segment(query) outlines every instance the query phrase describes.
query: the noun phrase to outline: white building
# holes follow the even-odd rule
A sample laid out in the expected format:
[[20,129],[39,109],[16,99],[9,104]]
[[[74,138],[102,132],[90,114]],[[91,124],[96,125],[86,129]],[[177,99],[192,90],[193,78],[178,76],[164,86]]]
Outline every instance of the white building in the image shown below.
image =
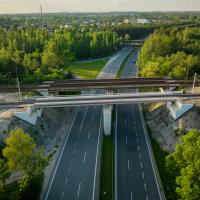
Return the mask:
[[151,23],[151,20],[149,19],[137,19],[137,23],[142,24],[147,24]]

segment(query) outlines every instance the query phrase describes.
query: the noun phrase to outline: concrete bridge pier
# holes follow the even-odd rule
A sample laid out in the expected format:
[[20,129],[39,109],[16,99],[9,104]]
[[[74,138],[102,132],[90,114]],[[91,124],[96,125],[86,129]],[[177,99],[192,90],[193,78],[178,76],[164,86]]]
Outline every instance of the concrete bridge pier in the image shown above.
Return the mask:
[[14,112],[14,116],[33,125],[35,125],[39,116],[40,118],[42,115],[42,113],[43,109],[41,108],[36,108],[33,106],[28,106],[27,110],[26,111]]
[[103,118],[104,130],[104,134],[107,135],[111,135],[112,118],[112,112],[113,106],[111,105],[104,105],[103,108]]

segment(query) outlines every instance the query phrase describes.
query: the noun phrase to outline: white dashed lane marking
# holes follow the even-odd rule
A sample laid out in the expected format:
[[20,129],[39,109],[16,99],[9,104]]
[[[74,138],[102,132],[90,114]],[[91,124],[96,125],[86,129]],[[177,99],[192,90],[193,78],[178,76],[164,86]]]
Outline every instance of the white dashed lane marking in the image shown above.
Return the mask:
[[62,193],[62,198],[61,196],[62,200],[64,196],[64,190]]
[[79,198],[81,187],[81,183],[80,181],[77,194],[77,198]]
[[70,173],[71,167],[70,169],[69,167],[68,172],[68,176]]
[[143,167],[142,162],[140,162],[141,170]]
[[145,181],[144,183],[144,187],[145,191],[147,190]]
[[144,180],[144,172],[142,170],[142,177]]
[[133,200],[133,193],[131,191],[131,200]]
[[86,151],[84,155],[83,162],[87,161],[86,160],[86,154],[87,156]]
[[90,139],[91,133],[89,130],[88,137],[88,141]]
[[128,170],[130,170],[130,162],[128,158]]
[[66,178],[65,181],[65,186],[68,182],[68,178]]

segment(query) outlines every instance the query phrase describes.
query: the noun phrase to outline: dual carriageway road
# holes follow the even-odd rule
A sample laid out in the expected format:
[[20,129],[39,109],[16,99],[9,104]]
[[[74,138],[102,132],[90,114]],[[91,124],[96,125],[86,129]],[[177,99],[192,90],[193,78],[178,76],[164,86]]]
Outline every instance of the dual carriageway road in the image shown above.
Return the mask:
[[[77,199],[84,200],[94,200],[98,199],[99,167],[100,151],[102,135],[102,110],[101,106],[92,106],[88,107],[84,107],[78,108],[74,121],[68,134],[65,140],[64,145],[61,152],[56,164],[47,189],[43,195],[43,200],[63,200],[61,199],[73,200]],[[114,74],[116,74],[121,64],[125,58],[131,50],[131,48],[125,48],[113,57],[110,60],[103,69],[103,70],[98,77],[101,78],[113,78]]]

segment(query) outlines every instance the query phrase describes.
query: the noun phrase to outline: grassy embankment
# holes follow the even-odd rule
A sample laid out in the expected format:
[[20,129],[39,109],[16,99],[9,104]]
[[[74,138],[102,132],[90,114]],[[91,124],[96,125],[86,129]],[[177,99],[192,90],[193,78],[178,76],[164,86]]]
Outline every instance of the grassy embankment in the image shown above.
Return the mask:
[[[170,179],[169,180],[169,175],[166,168],[165,164],[166,160],[166,156],[169,155],[168,153],[162,150],[158,143],[152,136],[150,128],[147,125],[147,127],[151,142],[151,144],[153,151],[156,162],[160,176],[163,186],[166,198],[167,199],[175,200],[177,199],[176,197],[174,181]],[[145,119],[146,121],[146,118],[145,114],[149,111],[144,111],[144,115]]]
[[71,71],[74,74],[84,79],[95,79],[99,73],[105,65],[107,61],[106,59],[100,59],[102,60],[90,61],[86,62],[74,63],[70,64],[66,69]]

